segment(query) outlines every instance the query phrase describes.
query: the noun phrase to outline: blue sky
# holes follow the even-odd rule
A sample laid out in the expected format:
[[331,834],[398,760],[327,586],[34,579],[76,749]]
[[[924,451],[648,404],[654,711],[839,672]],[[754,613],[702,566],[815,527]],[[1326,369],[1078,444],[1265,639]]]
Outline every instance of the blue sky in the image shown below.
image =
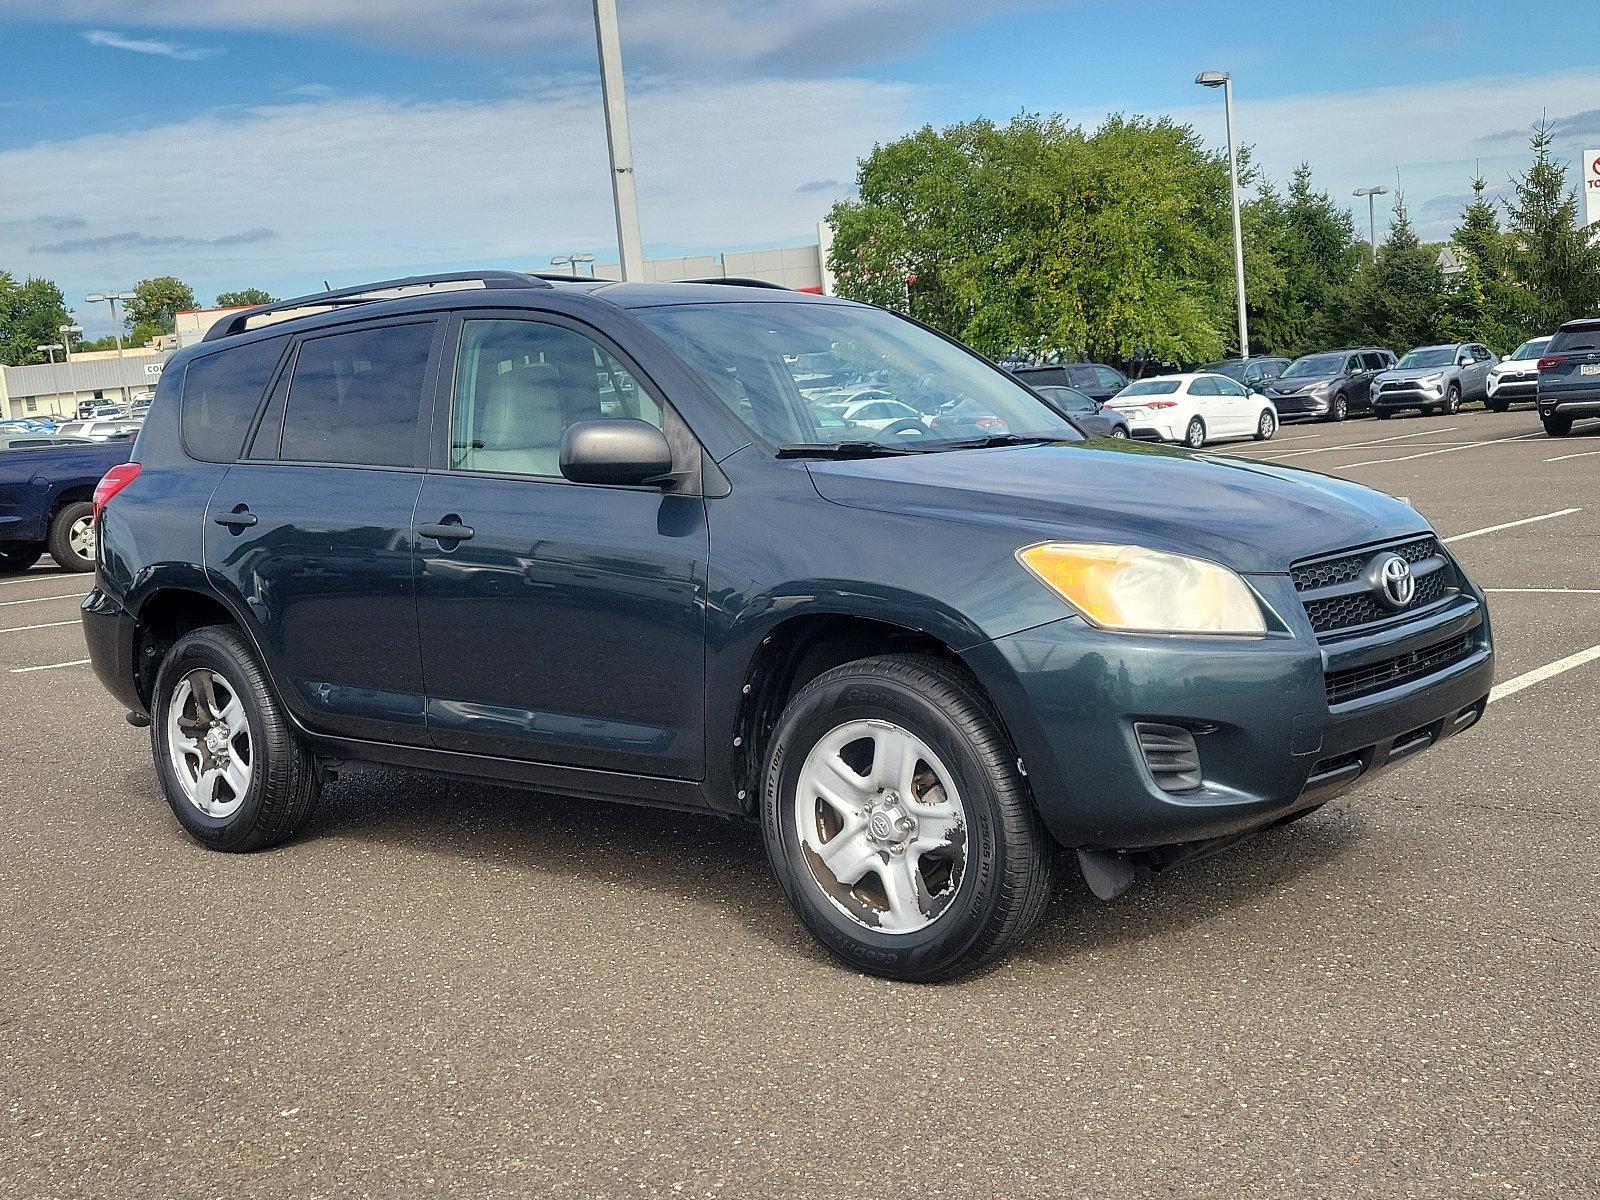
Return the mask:
[[[106,322],[81,296],[157,273],[178,273],[209,302],[219,290],[256,284],[282,294],[391,274],[468,265],[536,265],[572,249],[612,256],[614,241],[588,0],[0,0],[6,70],[0,81],[0,268],[57,279],[92,333]],[[1171,113],[1221,143],[1221,100],[1191,84],[1197,69],[1230,69],[1236,77],[1239,133],[1268,174],[1281,180],[1304,157],[1336,197],[1367,183],[1400,184],[1425,236],[1446,235],[1478,168],[1497,190],[1526,160],[1525,130],[1543,114],[1554,121],[1563,158],[1600,144],[1600,56],[1551,50],[1597,44],[1600,7],[1567,1],[1333,3],[975,0],[620,0],[647,252],[662,255],[808,241],[832,201],[847,194],[859,156],[920,124],[1056,110],[1092,126],[1108,112]]]

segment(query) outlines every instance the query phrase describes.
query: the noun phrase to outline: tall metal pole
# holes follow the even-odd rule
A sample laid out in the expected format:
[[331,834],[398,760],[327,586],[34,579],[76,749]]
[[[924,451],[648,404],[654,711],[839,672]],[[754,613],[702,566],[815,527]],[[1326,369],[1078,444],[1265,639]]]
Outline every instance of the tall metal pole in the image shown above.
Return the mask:
[[1225,108],[1231,179],[1232,209],[1240,352],[1242,358],[1248,359],[1250,355],[1242,231],[1240,190],[1233,121],[1233,94],[1230,74],[1224,84]]
[[625,93],[616,0],[594,0],[595,18],[618,236],[621,276],[624,281],[642,279],[644,275],[642,244],[639,227],[635,177]]

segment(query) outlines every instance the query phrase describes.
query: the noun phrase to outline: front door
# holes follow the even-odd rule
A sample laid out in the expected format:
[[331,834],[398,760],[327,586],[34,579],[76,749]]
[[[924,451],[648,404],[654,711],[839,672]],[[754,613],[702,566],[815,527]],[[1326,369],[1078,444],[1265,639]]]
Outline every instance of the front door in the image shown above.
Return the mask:
[[656,423],[676,420],[598,336],[566,321],[488,318],[462,321],[447,420],[437,422],[449,446],[444,469],[429,473],[416,511],[422,534],[417,602],[431,737],[442,748],[564,765],[681,778],[703,775],[704,610],[708,541],[703,499],[650,488],[576,485],[559,474],[559,450],[565,429],[575,421],[630,417]]
[[413,576],[417,540],[412,528],[427,443],[421,420],[431,351],[440,322],[428,320],[356,328],[303,339],[278,384],[245,460],[233,464],[210,498],[205,528],[205,565],[220,586],[243,599],[255,619],[263,650],[296,715],[314,730],[348,737],[427,744]]

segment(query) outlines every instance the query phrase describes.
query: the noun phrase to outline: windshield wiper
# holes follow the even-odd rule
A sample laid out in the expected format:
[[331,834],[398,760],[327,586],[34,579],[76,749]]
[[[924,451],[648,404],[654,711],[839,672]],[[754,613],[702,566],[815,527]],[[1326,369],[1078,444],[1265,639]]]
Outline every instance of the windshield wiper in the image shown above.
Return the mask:
[[905,446],[867,441],[844,441],[831,443],[799,443],[782,446],[777,451],[778,458],[826,457],[869,457],[912,454],[925,452]]
[[1054,435],[1020,435],[1007,433],[991,435],[979,438],[945,441],[929,447],[930,450],[989,448],[998,447],[1050,444],[1069,439]]

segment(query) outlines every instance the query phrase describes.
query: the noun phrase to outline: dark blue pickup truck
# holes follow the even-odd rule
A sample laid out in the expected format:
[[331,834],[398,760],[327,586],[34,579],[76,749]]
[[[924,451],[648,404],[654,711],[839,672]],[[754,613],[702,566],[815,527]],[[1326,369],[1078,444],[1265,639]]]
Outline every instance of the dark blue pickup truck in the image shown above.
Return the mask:
[[95,534],[92,499],[96,485],[109,468],[127,461],[133,446],[131,439],[104,443],[25,447],[0,451],[0,575],[28,570],[47,550],[62,568],[69,571],[89,571],[95,569]]

